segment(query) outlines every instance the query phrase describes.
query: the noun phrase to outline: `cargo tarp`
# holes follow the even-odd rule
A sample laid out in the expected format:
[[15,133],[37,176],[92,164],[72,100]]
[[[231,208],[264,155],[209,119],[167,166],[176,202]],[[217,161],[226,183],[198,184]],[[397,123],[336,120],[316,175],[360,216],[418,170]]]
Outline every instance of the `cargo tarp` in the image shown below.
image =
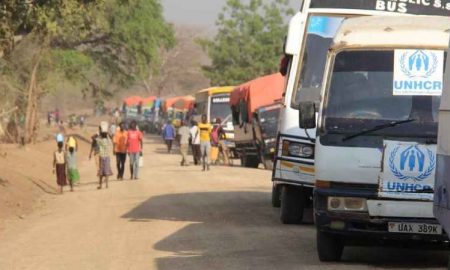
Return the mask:
[[285,83],[285,78],[279,73],[269,75],[267,76],[261,77],[245,83],[235,88],[231,94],[230,99],[230,106],[238,106],[241,101],[247,103],[249,119],[252,119],[252,115],[258,107],[265,106],[272,104],[276,101],[281,99],[284,91]]

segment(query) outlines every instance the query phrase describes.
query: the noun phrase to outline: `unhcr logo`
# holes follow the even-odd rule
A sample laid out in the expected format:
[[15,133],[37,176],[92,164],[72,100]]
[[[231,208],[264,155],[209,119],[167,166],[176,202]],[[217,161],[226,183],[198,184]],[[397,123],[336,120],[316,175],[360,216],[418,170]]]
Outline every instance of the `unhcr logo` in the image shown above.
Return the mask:
[[421,50],[416,50],[413,54],[409,55],[407,51],[400,57],[402,71],[407,77],[412,78],[420,77],[421,78],[429,78],[436,70],[438,63],[438,58],[435,53],[430,52],[426,53],[425,51]]
[[409,179],[417,181],[422,181],[426,179],[432,175],[436,166],[435,154],[431,150],[426,148],[422,150],[419,146],[415,145],[413,146],[409,146],[405,148],[398,146],[392,151],[389,157],[389,167],[394,176],[401,180],[407,180]]
[[396,51],[394,75],[394,94],[407,95],[437,95],[441,93],[443,85],[442,76],[443,78],[443,56],[437,54],[442,52],[427,50],[398,50],[399,52]]

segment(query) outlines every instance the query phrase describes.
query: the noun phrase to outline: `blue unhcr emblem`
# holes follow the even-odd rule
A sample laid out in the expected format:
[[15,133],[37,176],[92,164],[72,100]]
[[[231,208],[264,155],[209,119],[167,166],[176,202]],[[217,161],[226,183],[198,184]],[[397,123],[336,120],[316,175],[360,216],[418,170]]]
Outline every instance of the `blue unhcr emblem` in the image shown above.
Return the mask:
[[[417,145],[411,145],[405,149],[400,152],[401,146],[396,146],[389,156],[389,165],[390,169],[394,176],[401,180],[406,180],[410,179],[418,181],[422,181],[428,178],[433,172],[436,166],[436,160],[433,151],[426,149],[426,153],[420,149]],[[396,158],[398,153],[400,154],[399,158]],[[426,160],[426,155],[428,156],[428,160]]]
[[417,50],[409,56],[407,52],[403,53],[400,58],[401,65],[401,70],[407,77],[412,78],[418,77],[423,78],[428,78],[436,72],[438,64],[438,58],[436,54],[431,52],[427,52],[427,53],[422,50]]

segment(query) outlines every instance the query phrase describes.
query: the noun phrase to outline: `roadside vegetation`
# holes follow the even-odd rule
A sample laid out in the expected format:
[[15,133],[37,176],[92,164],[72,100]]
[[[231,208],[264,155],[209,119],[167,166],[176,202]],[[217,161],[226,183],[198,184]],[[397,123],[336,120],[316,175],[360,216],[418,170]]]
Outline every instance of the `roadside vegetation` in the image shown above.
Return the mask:
[[[23,126],[25,140],[28,144],[35,139],[38,129],[39,107],[43,96],[64,88],[70,88],[80,92],[85,99],[89,99],[93,102],[111,97],[132,84],[143,81],[153,74],[157,74],[162,61],[159,55],[175,46],[175,37],[173,27],[164,20],[160,3],[156,0],[64,0],[33,1],[7,0],[0,5],[0,77],[0,88],[7,90],[0,92],[0,103],[5,111],[18,107],[13,116],[16,126]],[[12,141],[18,140],[13,137],[8,138]]]
[[283,43],[287,30],[287,23],[289,18],[294,14],[294,10],[289,6],[289,0],[270,1],[264,0],[253,0],[249,1],[235,0],[228,0],[226,5],[217,20],[218,32],[212,39],[203,39],[198,40],[211,59],[211,64],[203,67],[204,74],[210,79],[212,85],[239,85],[239,84],[261,76],[271,74],[277,71],[283,54]]

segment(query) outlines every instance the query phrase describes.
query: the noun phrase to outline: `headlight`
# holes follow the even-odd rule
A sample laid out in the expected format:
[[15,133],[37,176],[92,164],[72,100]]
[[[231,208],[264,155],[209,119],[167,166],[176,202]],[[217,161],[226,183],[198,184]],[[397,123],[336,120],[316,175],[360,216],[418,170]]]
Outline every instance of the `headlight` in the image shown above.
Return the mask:
[[285,156],[292,156],[296,157],[309,158],[313,157],[314,153],[314,147],[310,145],[295,142],[287,141],[283,141],[282,154]]
[[367,201],[365,198],[349,197],[328,197],[328,205],[327,209],[330,211],[345,211],[362,212],[366,212],[367,210]]
[[273,143],[277,140],[274,138],[270,138],[272,139],[266,139],[264,140],[265,144]]

